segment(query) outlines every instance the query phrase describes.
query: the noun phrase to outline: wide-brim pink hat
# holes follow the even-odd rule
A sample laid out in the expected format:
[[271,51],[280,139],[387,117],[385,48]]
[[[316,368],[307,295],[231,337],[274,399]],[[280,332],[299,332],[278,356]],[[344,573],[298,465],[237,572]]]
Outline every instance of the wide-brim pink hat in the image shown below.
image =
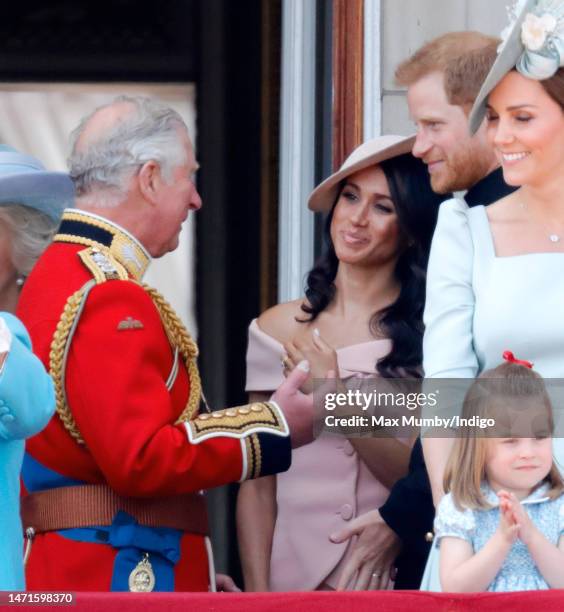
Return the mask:
[[389,159],[411,152],[415,139],[415,135],[408,136],[384,135],[365,142],[356,148],[346,159],[339,170],[326,179],[313,190],[308,201],[308,205],[311,210],[317,212],[329,212],[337,198],[341,181],[347,177],[363,169]]

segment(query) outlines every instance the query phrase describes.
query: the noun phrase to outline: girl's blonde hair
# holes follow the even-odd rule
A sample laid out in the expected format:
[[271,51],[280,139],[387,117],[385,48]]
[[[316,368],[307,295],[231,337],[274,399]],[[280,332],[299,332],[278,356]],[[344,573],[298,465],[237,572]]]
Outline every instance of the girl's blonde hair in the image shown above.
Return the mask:
[[[463,418],[479,417],[488,418],[504,416],[494,406],[497,399],[506,403],[506,408],[511,411],[512,400],[526,398],[538,398],[539,407],[544,408],[545,414],[543,415],[544,435],[554,433],[554,423],[551,402],[542,378],[536,371],[522,365],[507,362],[495,368],[484,372],[473,382],[464,399]],[[450,492],[456,507],[460,510],[478,508],[486,509],[491,507],[482,493],[481,484],[486,478],[486,463],[488,439],[483,430],[468,426],[455,441],[446,468],[444,480],[445,491]],[[564,481],[553,459],[550,471],[545,480],[552,486],[547,494],[551,498],[557,498],[564,490]],[[511,437],[511,435],[501,431],[498,425],[495,437]],[[511,421],[511,412],[507,415]]]

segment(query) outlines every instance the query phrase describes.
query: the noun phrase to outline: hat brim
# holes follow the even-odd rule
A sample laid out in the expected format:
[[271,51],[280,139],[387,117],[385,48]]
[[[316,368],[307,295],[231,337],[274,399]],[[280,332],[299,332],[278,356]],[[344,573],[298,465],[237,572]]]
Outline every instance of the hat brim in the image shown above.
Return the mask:
[[527,14],[536,2],[536,0],[527,0],[511,29],[502,48],[484,81],[472,108],[469,117],[469,127],[471,134],[475,134],[480,127],[486,114],[486,108],[488,96],[507,73],[514,69],[520,57],[524,50],[524,46],[521,40],[521,27]]
[[56,222],[60,219],[64,209],[73,206],[75,193],[74,186],[70,178],[66,173],[59,172],[38,171],[0,176],[0,205],[21,204],[35,209],[46,214]]
[[345,168],[341,169],[326,179],[318,186],[313,190],[308,201],[308,206],[312,211],[319,212],[329,212],[338,197],[339,186],[342,180],[351,175],[370,166],[375,165],[384,161],[404,154],[411,153],[415,139],[415,135],[411,135],[382,148],[372,154]]

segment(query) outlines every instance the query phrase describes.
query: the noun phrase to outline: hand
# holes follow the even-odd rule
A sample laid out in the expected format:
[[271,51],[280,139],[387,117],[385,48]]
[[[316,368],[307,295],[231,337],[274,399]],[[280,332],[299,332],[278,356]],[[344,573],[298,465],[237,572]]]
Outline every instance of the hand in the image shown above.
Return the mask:
[[[298,363],[303,360],[307,360],[310,364],[311,378],[316,379],[325,378],[328,371],[335,371],[338,378],[338,365],[336,352],[320,335],[318,330],[314,329],[312,333],[302,334],[284,345],[286,354],[283,360],[284,370],[285,375],[289,374]],[[305,392],[312,392],[311,379],[301,388]]]
[[290,430],[292,449],[310,443],[313,439],[313,394],[306,395],[301,392],[300,388],[309,376],[309,365],[308,361],[301,361],[272,395],[271,400],[279,405],[284,414]]
[[531,539],[536,529],[534,524],[520,502],[517,498],[514,493],[510,493],[502,490],[497,493],[500,500],[500,508],[502,503],[503,503],[505,507],[509,508],[508,512],[511,512],[512,521],[518,530],[518,536],[527,546]]
[[354,519],[344,528],[330,536],[331,542],[338,543],[348,540],[354,536],[359,536],[352,549],[352,554],[342,570],[337,590],[345,590],[351,579],[356,573],[356,577],[352,584],[351,590],[382,589],[387,588],[390,581],[394,562],[401,547],[401,541],[393,530],[389,528],[382,518],[378,509],[364,514]]
[[234,581],[229,575],[217,573],[216,576],[216,590],[219,592],[241,592],[241,589],[236,585]]
[[506,543],[511,544],[519,537],[519,525],[515,513],[514,505],[510,498],[510,494],[505,491],[499,491],[497,494],[500,501],[500,520],[497,531]]

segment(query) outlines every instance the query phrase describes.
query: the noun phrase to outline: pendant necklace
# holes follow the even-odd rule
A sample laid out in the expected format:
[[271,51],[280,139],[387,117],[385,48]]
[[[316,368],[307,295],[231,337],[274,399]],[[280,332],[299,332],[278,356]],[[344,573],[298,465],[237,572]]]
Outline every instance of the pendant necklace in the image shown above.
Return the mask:
[[[560,234],[554,233],[550,233],[549,235],[548,233],[548,238],[552,243],[556,243],[560,242],[561,238]],[[527,211],[530,217],[530,215],[527,205],[523,202],[520,203],[520,208]]]

